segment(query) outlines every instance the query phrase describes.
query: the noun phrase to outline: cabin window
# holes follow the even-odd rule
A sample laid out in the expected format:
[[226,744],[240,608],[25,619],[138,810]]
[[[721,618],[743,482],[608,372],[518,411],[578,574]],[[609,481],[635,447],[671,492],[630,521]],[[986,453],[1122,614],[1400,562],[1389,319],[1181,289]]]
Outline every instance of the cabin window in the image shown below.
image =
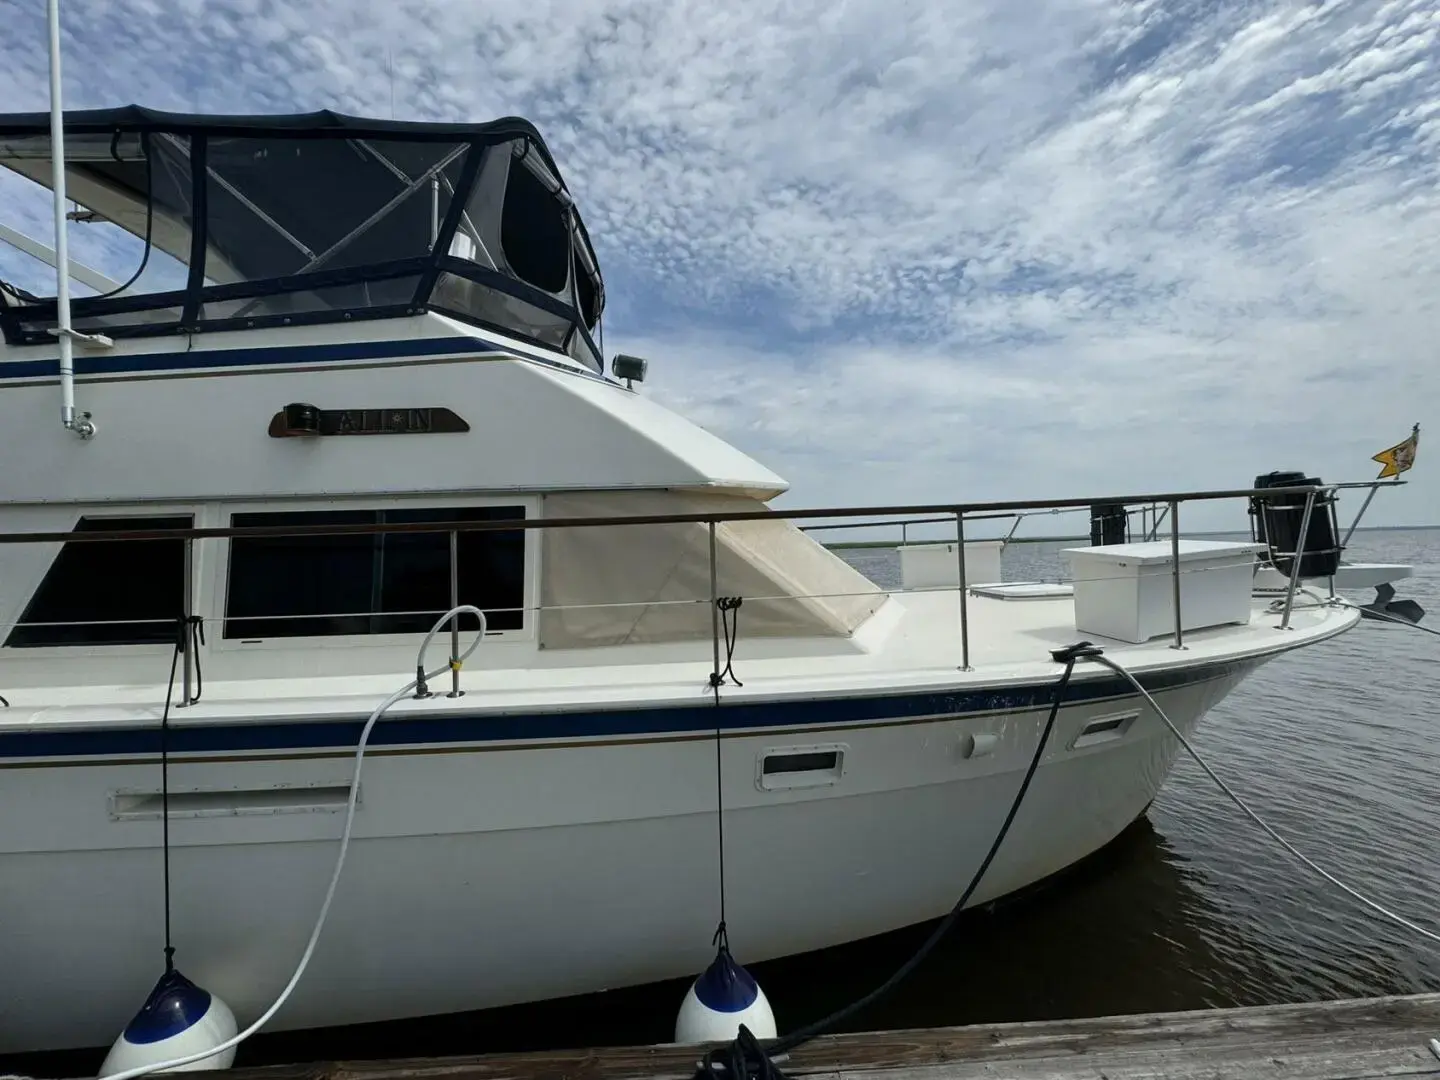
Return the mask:
[[[426,632],[450,606],[450,546],[448,533],[345,534],[277,537],[237,537],[231,540],[225,638],[242,639]],[[458,599],[483,610],[490,631],[518,630],[523,627],[524,585],[524,530],[458,532]],[[524,519],[522,505],[409,509],[242,513],[231,516],[235,528]]]
[[[184,540],[176,539],[74,541],[66,542],[5,642],[10,647],[161,644],[176,641],[178,619],[184,615]],[[189,515],[158,517],[82,517],[73,532],[134,530],[153,531],[191,528],[193,519]]]
[[553,294],[562,294],[568,289],[571,252],[570,230],[560,203],[520,159],[511,157],[501,220],[501,246],[511,270],[524,282]]

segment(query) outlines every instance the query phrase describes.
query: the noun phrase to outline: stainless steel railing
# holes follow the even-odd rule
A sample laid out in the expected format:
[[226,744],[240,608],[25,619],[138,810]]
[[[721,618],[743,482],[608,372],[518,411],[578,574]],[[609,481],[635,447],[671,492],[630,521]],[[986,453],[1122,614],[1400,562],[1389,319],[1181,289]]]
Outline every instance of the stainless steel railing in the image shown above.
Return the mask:
[[[1098,504],[1122,505],[1128,514],[1142,514],[1142,536],[1155,537],[1162,522],[1169,523],[1174,626],[1172,648],[1185,649],[1181,574],[1207,571],[1181,569],[1179,507],[1182,502],[1305,496],[1296,552],[1270,551],[1271,562],[1293,558],[1278,629],[1289,629],[1305,555],[1305,544],[1315,506],[1323,499],[1332,515],[1334,495],[1342,489],[1366,487],[1370,493],[1346,536],[1347,541],[1377,488],[1404,481],[1298,487],[1169,493],[1085,499],[1042,500],[894,507],[838,507],[685,514],[563,518],[513,518],[470,521],[291,525],[148,530],[0,533],[0,544],[75,543],[126,540],[184,540],[183,611],[179,614],[187,627],[196,618],[195,585],[196,541],[260,537],[409,533],[443,533],[448,537],[450,607],[459,605],[459,535],[465,532],[683,524],[703,524],[708,534],[710,633],[716,676],[720,672],[721,638],[717,528],[724,522],[764,520],[819,521],[838,518],[839,524],[813,524],[806,531],[841,528],[901,527],[901,545],[908,543],[909,524],[953,522],[955,526],[957,587],[959,599],[960,671],[972,671],[970,593],[966,555],[966,532],[968,523],[1008,518],[1014,521],[1003,542],[1009,543],[1024,518],[1088,509]],[[181,634],[183,701],[189,702],[197,671],[194,636],[187,630]],[[462,696],[460,665],[452,662],[450,697]],[[459,657],[459,619],[450,622],[451,660]],[[641,600],[645,606],[705,602],[700,596],[690,600]],[[417,614],[402,612],[343,612],[343,616]],[[625,604],[550,605],[550,607],[617,607]],[[758,599],[807,599],[801,595]],[[255,616],[272,620],[290,616]]]

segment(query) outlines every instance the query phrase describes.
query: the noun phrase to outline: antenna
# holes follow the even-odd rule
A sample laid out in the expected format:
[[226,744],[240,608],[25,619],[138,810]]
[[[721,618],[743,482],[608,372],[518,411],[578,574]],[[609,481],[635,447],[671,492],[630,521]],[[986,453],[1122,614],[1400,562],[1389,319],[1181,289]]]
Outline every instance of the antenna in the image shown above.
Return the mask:
[[109,345],[108,339],[76,333],[71,327],[69,288],[69,265],[67,240],[63,114],[61,102],[61,68],[58,0],[47,0],[49,55],[51,155],[55,229],[55,264],[57,280],[57,325],[55,330],[60,350],[59,366],[62,397],[61,420],[64,427],[87,440],[96,433],[88,412],[76,420],[74,399],[73,343],[75,338]]

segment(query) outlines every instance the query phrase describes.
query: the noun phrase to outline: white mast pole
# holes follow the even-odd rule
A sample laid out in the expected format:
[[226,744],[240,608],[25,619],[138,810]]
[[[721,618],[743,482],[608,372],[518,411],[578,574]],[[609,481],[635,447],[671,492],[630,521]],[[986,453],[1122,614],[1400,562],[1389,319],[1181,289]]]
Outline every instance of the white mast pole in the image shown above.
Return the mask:
[[52,173],[55,232],[55,261],[57,280],[58,341],[60,352],[60,377],[62,396],[61,419],[65,428],[73,430],[75,423],[73,376],[73,345],[70,335],[71,331],[67,234],[64,148],[61,91],[60,34],[58,0],[47,0],[49,47],[49,70]]
[[59,17],[58,0],[47,0],[49,51],[50,120],[52,149],[52,188],[54,204],[55,244],[55,263],[57,279],[57,333],[60,356],[60,379],[62,396],[61,419],[64,427],[86,438],[95,432],[88,418],[76,424],[74,401],[73,347],[69,291],[69,268],[65,204],[66,197]]

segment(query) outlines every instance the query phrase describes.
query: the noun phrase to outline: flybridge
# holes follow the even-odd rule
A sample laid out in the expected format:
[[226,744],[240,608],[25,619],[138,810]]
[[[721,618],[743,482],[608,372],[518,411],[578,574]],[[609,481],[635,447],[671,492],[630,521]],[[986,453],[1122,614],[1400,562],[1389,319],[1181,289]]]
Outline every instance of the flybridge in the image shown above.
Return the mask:
[[[373,120],[325,112],[292,115],[214,116],[165,113],[132,107],[64,113],[64,194],[85,209],[74,222],[109,221],[143,241],[146,253],[163,252],[188,269],[185,287],[161,292],[129,292],[145,263],[121,287],[70,301],[74,331],[116,339],[386,318],[433,310],[561,352],[599,372],[604,362],[593,340],[604,305],[603,276],[577,208],[538,130],[521,118],[479,124],[446,124]],[[0,114],[0,165],[54,190],[52,130],[48,114]],[[56,297],[39,297],[0,281],[0,330],[10,345],[54,344],[60,317]]]

